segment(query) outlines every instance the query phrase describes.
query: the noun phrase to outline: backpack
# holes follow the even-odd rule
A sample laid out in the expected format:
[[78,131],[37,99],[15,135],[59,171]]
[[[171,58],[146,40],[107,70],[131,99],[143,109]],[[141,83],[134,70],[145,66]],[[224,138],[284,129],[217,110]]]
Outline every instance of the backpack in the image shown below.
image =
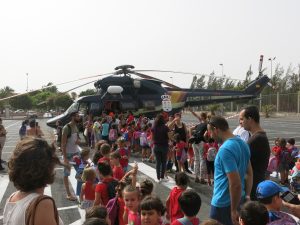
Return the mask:
[[142,146],[146,146],[148,143],[147,137],[145,132],[143,132],[140,136],[140,145]]
[[196,140],[195,143],[198,144],[202,141],[205,142],[205,140],[204,135],[207,130],[207,123],[201,123],[197,125],[195,129],[195,132],[193,136],[194,136]]
[[115,198],[116,196],[116,186],[120,183],[117,180],[113,179],[112,181],[108,182],[103,182],[105,185],[106,183],[107,189],[109,200]]
[[276,156],[273,156],[269,158],[269,161],[267,169],[268,172],[273,172],[277,170],[278,164],[278,160]]
[[25,136],[26,134],[26,128],[27,130],[26,125],[22,125],[19,130],[19,135],[21,136]]
[[[193,224],[188,218],[184,217],[181,218],[176,220],[179,222],[183,225],[193,225]],[[200,221],[198,221],[198,225],[199,225]]]
[[214,161],[217,153],[217,151],[215,147],[211,146],[212,147],[209,147],[207,154],[207,161],[211,161],[210,162]]
[[115,141],[117,138],[117,131],[114,129],[110,129],[109,134],[109,141]]
[[72,130],[70,124],[69,123],[64,126],[66,126],[68,130],[67,131],[67,139],[69,139],[70,138],[72,134]]
[[111,225],[117,225],[119,224],[118,217],[119,219],[118,213],[119,215],[119,207],[118,200],[118,196],[116,196],[116,197],[109,200],[106,206],[107,212],[108,215],[111,222]]
[[129,140],[129,136],[128,132],[124,132],[122,136],[123,136],[124,140],[127,141]]
[[273,211],[272,213],[276,215],[280,219],[273,221],[267,224],[270,225],[296,225],[298,224],[292,216],[286,213],[280,211],[276,212]]
[[281,152],[280,159],[281,163],[284,164],[290,164],[292,160],[291,153],[286,149],[285,149]]

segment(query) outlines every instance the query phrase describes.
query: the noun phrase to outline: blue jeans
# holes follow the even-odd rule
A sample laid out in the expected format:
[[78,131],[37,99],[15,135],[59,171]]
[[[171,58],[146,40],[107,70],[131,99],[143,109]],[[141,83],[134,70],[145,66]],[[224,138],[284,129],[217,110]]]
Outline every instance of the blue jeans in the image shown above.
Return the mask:
[[164,176],[166,168],[167,158],[168,150],[168,146],[159,146],[155,145],[154,148],[154,152],[156,160],[156,167],[157,179],[165,178],[164,177]]
[[211,204],[210,217],[215,220],[216,220],[224,225],[233,225],[231,217],[231,206],[223,207],[216,207],[212,205]]

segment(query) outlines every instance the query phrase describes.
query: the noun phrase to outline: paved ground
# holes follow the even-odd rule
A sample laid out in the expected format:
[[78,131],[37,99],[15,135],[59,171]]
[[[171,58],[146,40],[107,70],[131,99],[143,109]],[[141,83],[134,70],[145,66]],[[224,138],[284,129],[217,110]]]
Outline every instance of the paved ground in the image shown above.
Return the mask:
[[[54,198],[59,209],[59,213],[65,224],[80,224],[82,213],[78,208],[76,203],[65,200],[65,195],[62,178],[62,168],[56,168],[56,180],[51,186],[46,188],[45,192]],[[265,119],[262,118],[262,126],[267,132],[271,144],[273,145],[274,139],[277,137],[294,137],[298,145],[300,145],[300,136],[299,132],[300,128],[300,120],[296,118],[287,118]],[[21,125],[21,120],[4,120],[4,125],[9,133],[3,150],[2,157],[4,160],[8,160],[19,138],[18,133],[19,126]],[[208,217],[210,206],[210,201],[212,193],[212,188],[205,185],[196,184],[192,180],[190,187],[196,190],[200,195],[202,199],[202,205],[199,215],[202,221]],[[2,224],[3,215],[3,211],[6,199],[16,190],[13,185],[9,180],[6,172],[2,172],[0,175],[0,225]],[[139,162],[139,179],[146,178],[154,179],[155,175],[154,164],[145,164],[140,162],[139,159],[131,159]],[[160,197],[164,201],[165,201],[170,190],[174,185],[174,181],[171,174],[170,181],[171,182],[159,184],[155,183],[155,188],[154,193]],[[53,141],[53,129],[46,126],[46,120],[38,120],[41,127],[45,134],[46,139],[49,141]],[[182,117],[188,124],[195,123],[195,119],[189,115]],[[237,124],[237,118],[233,118],[229,120],[231,128],[235,128]],[[73,189],[75,189],[76,182],[73,175],[70,179]]]

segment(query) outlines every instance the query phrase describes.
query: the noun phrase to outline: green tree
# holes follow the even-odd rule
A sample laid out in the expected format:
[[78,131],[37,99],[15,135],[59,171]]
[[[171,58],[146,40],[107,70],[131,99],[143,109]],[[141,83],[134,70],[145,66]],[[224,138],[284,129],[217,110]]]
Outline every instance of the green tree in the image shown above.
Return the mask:
[[54,93],[47,91],[41,91],[43,92],[39,92],[31,97],[32,99],[33,104],[34,108],[45,109],[47,109],[47,99],[51,96],[55,95]]
[[80,92],[79,97],[84,96],[91,95],[95,95],[96,94],[96,90],[94,89],[87,89],[87,90]]
[[225,81],[223,88],[227,90],[233,90],[235,86],[235,85],[234,81],[229,79],[230,78],[226,78]]
[[[0,89],[0,99],[8,97],[13,95],[14,94],[14,90],[8,86],[4,86],[6,87]],[[9,101],[7,100],[2,100],[4,101],[0,101],[0,109],[1,113],[3,113],[5,106],[6,105],[7,105]]]
[[17,108],[28,110],[32,108],[32,101],[31,97],[26,94],[27,95],[23,95],[16,97],[12,98],[9,100],[9,104],[14,108],[19,109]]
[[200,89],[205,87],[205,75],[200,75],[200,78],[199,76],[198,78],[196,74],[193,78],[192,84],[191,84],[190,88],[193,89]]
[[58,94],[55,98],[54,101],[54,105],[57,107],[63,108],[65,109],[69,107],[73,102],[73,101],[70,96],[71,95],[64,93],[60,93],[62,94]]
[[14,94],[14,89],[13,89],[8,86],[3,87],[5,88],[0,89],[0,97],[3,98],[11,96]]
[[246,88],[249,84],[251,81],[251,77],[253,74],[252,70],[251,69],[251,64],[249,68],[249,69],[246,74],[246,77],[243,83],[243,88]]
[[44,87],[51,86],[49,88],[43,89],[43,91],[48,92],[54,93],[58,93],[58,90],[56,86],[52,84],[54,83],[50,82]]

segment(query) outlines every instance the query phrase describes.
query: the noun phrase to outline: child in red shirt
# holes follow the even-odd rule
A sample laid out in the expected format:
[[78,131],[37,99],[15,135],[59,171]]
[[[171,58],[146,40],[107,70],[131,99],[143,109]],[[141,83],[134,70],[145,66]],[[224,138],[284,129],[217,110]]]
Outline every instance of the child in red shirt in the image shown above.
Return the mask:
[[98,169],[101,182],[96,185],[95,192],[95,200],[94,205],[99,205],[106,206],[109,200],[115,197],[115,192],[113,196],[110,196],[111,192],[109,189],[109,185],[114,190],[118,183],[118,181],[114,179],[111,175],[112,174],[112,170],[110,165],[104,162],[100,163],[98,163]]
[[111,167],[112,165],[113,178],[119,181],[123,178],[124,174],[123,169],[120,163],[121,156],[119,152],[117,151],[113,152],[110,155]]
[[170,224],[172,225],[180,225],[184,224],[199,225],[200,222],[197,216],[201,206],[201,199],[198,193],[192,190],[185,190],[178,199],[178,201],[180,208],[184,215],[183,217],[175,220]]
[[129,162],[128,157],[129,159],[128,154],[128,150],[124,147],[127,145],[125,145],[126,143],[124,139],[123,138],[119,138],[117,142],[118,146],[117,152],[118,151],[121,157],[120,162],[121,165],[123,169],[124,173],[128,172],[127,171],[128,163]]
[[183,217],[184,215],[181,210],[178,203],[178,199],[182,193],[183,192],[187,189],[187,187],[189,179],[187,175],[183,172],[180,172],[175,175],[175,179],[176,185],[171,191],[166,201],[167,214],[166,217],[172,222],[179,218]]
[[109,144],[105,143],[106,144],[102,144],[100,148],[100,152],[102,156],[98,161],[98,163],[106,163],[110,165],[110,156],[111,148]]
[[82,175],[82,179],[85,183],[82,184],[80,195],[80,206],[82,209],[86,209],[92,207],[94,203],[95,197],[95,187],[96,173],[94,169],[90,167],[89,168],[85,168]]

